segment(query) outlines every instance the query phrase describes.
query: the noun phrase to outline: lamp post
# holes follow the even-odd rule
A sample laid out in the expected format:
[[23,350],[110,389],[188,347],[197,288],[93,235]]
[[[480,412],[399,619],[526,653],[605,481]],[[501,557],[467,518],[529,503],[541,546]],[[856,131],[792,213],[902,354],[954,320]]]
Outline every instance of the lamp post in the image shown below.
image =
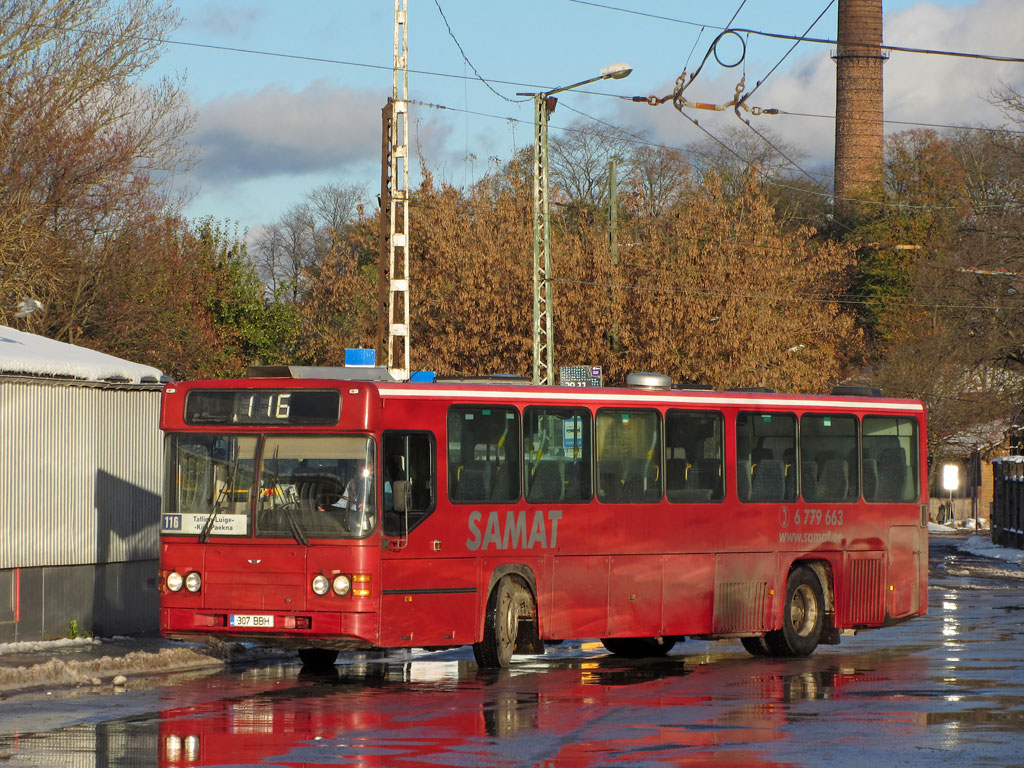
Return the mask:
[[553,384],[554,357],[553,352],[553,313],[549,224],[549,200],[550,186],[548,172],[548,120],[556,105],[555,94],[605,79],[622,79],[633,71],[628,65],[620,63],[603,68],[600,75],[566,86],[539,93],[517,93],[521,96],[532,96],[534,101],[534,163],[533,182],[534,202],[533,225],[533,384]]

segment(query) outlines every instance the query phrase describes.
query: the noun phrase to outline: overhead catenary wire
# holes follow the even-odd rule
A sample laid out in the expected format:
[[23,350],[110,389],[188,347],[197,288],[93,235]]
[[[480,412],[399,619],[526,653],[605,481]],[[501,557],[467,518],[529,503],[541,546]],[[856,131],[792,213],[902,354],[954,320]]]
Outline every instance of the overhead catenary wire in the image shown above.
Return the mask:
[[[298,61],[377,70],[393,73],[393,65],[387,65],[297,54],[164,38],[132,36],[134,40],[168,45]],[[882,123],[915,127],[941,128],[974,131],[985,131],[1024,135],[1024,131],[980,126],[939,124],[913,121],[905,121],[884,119]],[[409,68],[410,74],[449,79],[472,81],[482,81],[482,77],[453,73]],[[486,78],[486,83],[542,90],[549,89],[549,85],[491,78]],[[825,115],[790,111],[780,108],[773,108],[770,114],[828,119],[835,119],[834,115]],[[575,93],[615,99],[633,100],[633,97],[586,89],[576,89]],[[514,118],[464,110],[471,114],[505,120],[514,120]],[[595,3],[582,3],[598,7],[633,12],[626,9],[620,9]],[[710,29],[725,29],[718,26],[700,24],[692,21],[693,26],[705,26]],[[53,27],[56,31],[81,33],[83,30],[64,29]],[[681,23],[692,23],[668,17],[654,17]],[[86,34],[103,35],[108,33],[85,30]],[[518,99],[508,99],[513,103],[521,103]],[[433,105],[443,109],[455,109],[439,105]],[[583,2],[583,0],[569,0],[573,2]],[[641,15],[654,15],[635,12]]]
[[[960,207],[955,204],[912,204],[891,202],[882,200],[843,197],[837,198],[829,192],[794,186],[777,179],[767,179],[763,182],[771,186],[825,199],[864,203],[881,207],[904,210],[948,210]],[[533,125],[531,121],[504,115],[499,115],[423,101],[410,101],[410,103],[427,108],[457,112],[467,112],[472,115],[526,125]],[[617,129],[625,137],[627,142],[685,153],[685,148],[671,146],[661,142],[644,139],[584,113],[569,106],[562,100],[560,104],[584,117]],[[692,117],[683,113],[684,117],[713,141],[742,162],[747,164],[748,160],[713,134]],[[1024,206],[1024,201],[1010,201],[988,204],[982,204],[964,199],[961,203],[970,205],[978,209],[999,208],[1007,206]],[[568,133],[589,134],[586,130],[569,126],[559,126],[551,125],[552,130]],[[807,173],[817,186],[823,184],[820,180]]]
[[466,64],[471,68],[476,75],[478,80],[484,84],[490,91],[504,100],[511,103],[516,103],[530,100],[528,99],[513,99],[506,96],[495,89],[490,83],[490,81],[482,76],[466,54],[461,44],[455,35],[441,6],[439,0],[434,0],[438,10],[450,36],[454,42]]
[[[754,88],[742,96],[737,105],[737,107],[741,106],[751,95],[758,90],[761,86],[778,68],[800,43],[802,40],[796,40],[793,44],[764,77],[758,80]],[[829,0],[826,6],[804,32],[804,37],[813,29],[835,3],[835,0]]]
[[[882,119],[882,124],[927,128],[985,132],[997,133],[1009,135],[1024,136],[1024,131],[1010,128],[1001,128],[989,126],[973,126],[887,119]],[[835,120],[835,115],[820,114],[790,111],[779,108],[773,108],[770,113],[762,110],[762,114],[816,118]],[[850,120],[856,121],[877,123],[878,121],[854,117]]]
[[[393,64],[376,64],[300,54],[295,54],[257,49],[148,36],[132,35],[125,38],[132,40],[163,45],[201,49],[305,62],[343,66],[384,71],[393,74]],[[476,81],[483,79],[475,76],[408,68],[408,73],[413,74],[450,79]],[[85,34],[102,37],[111,35],[109,33],[95,30],[63,28],[57,26],[34,24],[35,27],[45,26],[57,32],[76,34]],[[525,82],[487,78],[488,83],[543,90],[551,86]],[[16,23],[8,20],[7,25]]]
[[[696,22],[599,3],[588,0],[568,0],[571,2],[583,5],[696,27],[702,27],[776,39],[800,41],[837,46],[838,40],[823,38],[816,38],[744,28],[732,28]],[[873,45],[868,47],[897,52],[975,59],[1008,63],[1024,63],[1024,58],[1020,57],[992,54],[882,44],[881,46]]]
[[[295,54],[158,37],[132,36],[136,40],[161,44],[291,60],[379,70],[392,73],[393,65],[381,65],[323,57]],[[426,70],[409,69],[409,73],[450,79],[478,81],[484,79],[478,75],[472,76]],[[529,124],[529,121],[440,105],[416,102],[424,106],[463,112],[506,121]],[[801,39],[818,43],[834,43],[834,41],[763,32],[755,30],[735,29],[729,31],[789,39]],[[487,78],[484,84],[495,84],[542,90],[548,86],[526,82]],[[636,12],[640,15],[650,16],[668,21],[721,30],[726,28]],[[918,208],[953,207],[949,206],[910,206],[882,201],[866,200],[861,202],[889,207]],[[809,194],[832,198],[830,194],[794,187],[770,179],[771,184]],[[894,46],[883,46],[883,48],[924,53],[947,53],[951,55],[971,55],[954,52],[945,52],[926,49],[913,49]],[[746,161],[697,122],[687,116],[697,127],[715,141],[741,159]],[[570,0],[586,5],[627,12],[633,11],[583,0]],[[973,126],[938,126],[968,130],[1002,130]],[[577,92],[613,98],[624,98],[618,95],[582,90]],[[934,127],[930,124],[886,120],[896,124]],[[815,115],[777,110],[778,114],[819,117]],[[1024,62],[1024,60],[1011,57],[994,57],[998,60]],[[83,30],[64,29],[52,27],[55,31],[81,33]],[[644,141],[651,146],[667,146],[660,142]],[[103,35],[107,33],[84,30],[87,34]],[[1010,131],[1001,131],[1008,133],[1021,133]],[[573,130],[562,128],[558,130]]]
[[[711,298],[730,298],[748,301],[779,302],[794,302],[843,305],[848,307],[863,306],[882,301],[880,297],[852,294],[829,295],[822,293],[808,293],[794,292],[790,293],[748,292],[667,287],[663,284],[649,284],[627,283],[619,281],[616,286],[625,290],[670,295],[681,295]],[[1003,303],[964,303],[935,300],[887,297],[885,301],[906,308],[955,311],[960,312],[967,310],[984,311],[998,311],[1004,309],[1020,310],[1020,301]],[[610,282],[564,278],[552,278],[552,282],[604,290],[610,287]]]
[[[814,177],[786,154],[782,149],[778,147],[761,132],[755,128],[748,119],[743,118],[740,114],[740,109],[748,98],[754,94],[761,86],[778,68],[799,44],[800,40],[797,40],[762,79],[758,80],[754,88],[741,96],[737,101],[734,110],[736,117],[776,152],[784,158],[796,169],[816,183],[817,181]],[[822,18],[829,9],[835,4],[835,0],[829,0],[826,6],[805,30],[805,37]]]

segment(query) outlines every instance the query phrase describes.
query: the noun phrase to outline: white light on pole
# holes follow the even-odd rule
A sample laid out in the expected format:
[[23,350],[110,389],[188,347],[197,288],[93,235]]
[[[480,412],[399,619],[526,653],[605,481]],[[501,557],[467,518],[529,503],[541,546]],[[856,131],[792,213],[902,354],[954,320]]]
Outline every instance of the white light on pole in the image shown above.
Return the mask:
[[957,465],[947,464],[943,466],[943,489],[948,492],[947,520],[952,520],[953,516],[952,509],[952,491],[959,489],[959,469]]

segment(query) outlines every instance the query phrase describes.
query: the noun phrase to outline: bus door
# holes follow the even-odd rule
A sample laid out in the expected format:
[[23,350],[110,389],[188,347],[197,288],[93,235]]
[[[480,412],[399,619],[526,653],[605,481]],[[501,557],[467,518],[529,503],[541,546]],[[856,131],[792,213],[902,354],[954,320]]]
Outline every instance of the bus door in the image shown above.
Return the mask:
[[437,513],[437,478],[436,441],[432,433],[424,431],[386,431],[382,439],[383,552],[382,556],[380,640],[382,646],[445,646],[472,643],[475,630],[473,618],[477,613],[476,575],[472,559],[452,557],[464,549],[463,528],[451,520],[443,520]]

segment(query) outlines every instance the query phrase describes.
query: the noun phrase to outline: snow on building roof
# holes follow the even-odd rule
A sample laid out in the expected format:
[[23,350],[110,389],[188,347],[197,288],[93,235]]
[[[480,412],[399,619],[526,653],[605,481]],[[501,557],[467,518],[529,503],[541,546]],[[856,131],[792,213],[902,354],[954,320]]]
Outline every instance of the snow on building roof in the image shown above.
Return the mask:
[[159,383],[163,375],[160,370],[150,366],[135,363],[103,353],[0,325],[0,374],[71,378],[82,380],[127,383]]

